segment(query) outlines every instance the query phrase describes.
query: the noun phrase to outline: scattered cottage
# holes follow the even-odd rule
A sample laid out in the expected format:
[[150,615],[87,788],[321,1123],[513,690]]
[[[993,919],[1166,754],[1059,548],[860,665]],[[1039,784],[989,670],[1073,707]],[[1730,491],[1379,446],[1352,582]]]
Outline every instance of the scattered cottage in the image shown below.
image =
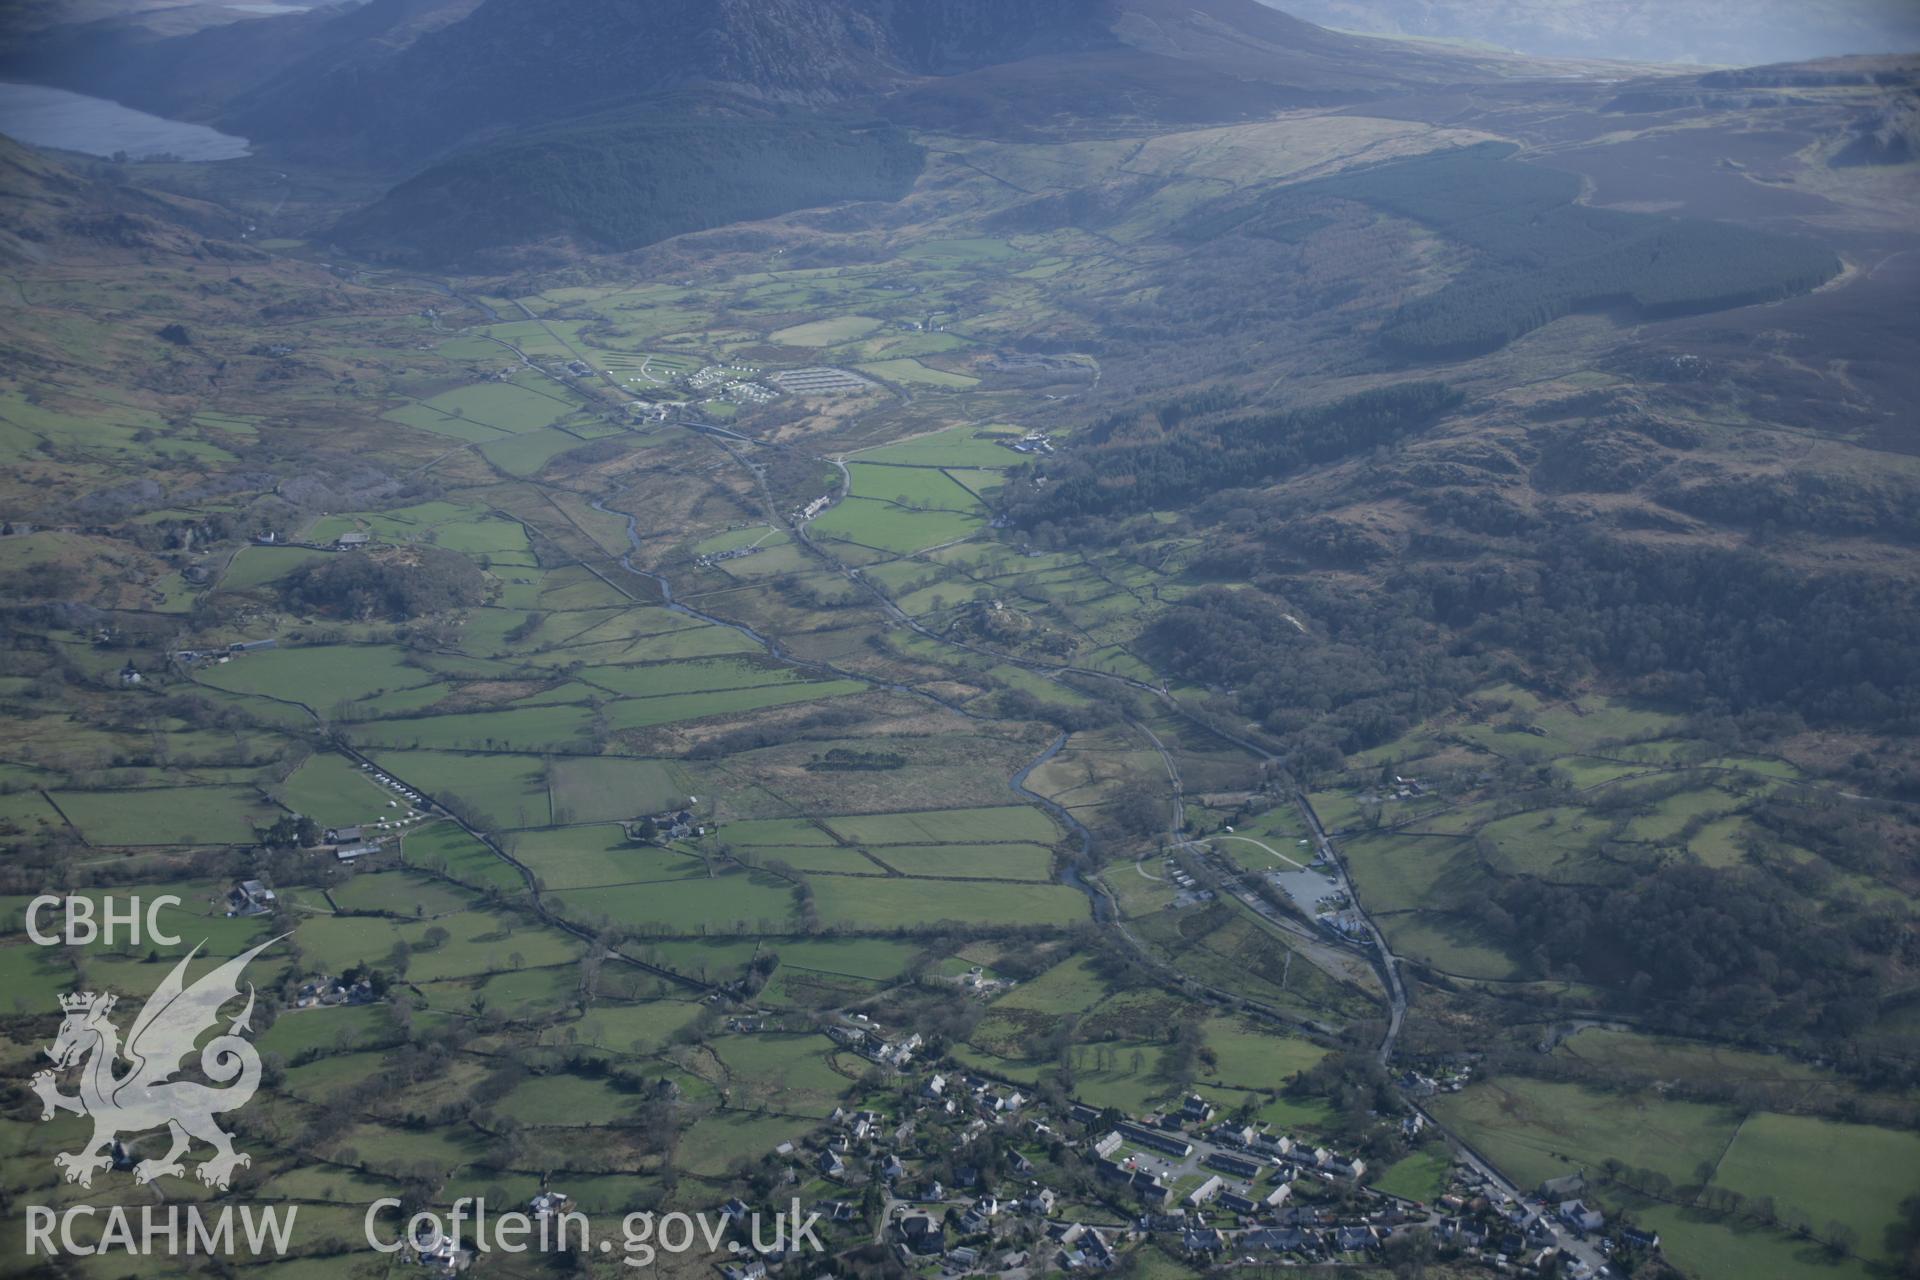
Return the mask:
[[272,910],[277,900],[275,892],[259,880],[253,879],[239,882],[232,888],[227,896],[228,904],[228,914],[232,916],[254,916],[264,914]]

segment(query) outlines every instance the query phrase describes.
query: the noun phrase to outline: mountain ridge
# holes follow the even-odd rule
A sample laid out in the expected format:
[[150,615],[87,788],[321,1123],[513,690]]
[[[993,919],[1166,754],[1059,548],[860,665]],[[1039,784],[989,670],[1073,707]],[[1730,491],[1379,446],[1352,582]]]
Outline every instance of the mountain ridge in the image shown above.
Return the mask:
[[[962,7],[928,0],[545,0],[373,0],[364,6],[269,18],[163,38],[125,24],[100,23],[17,45],[0,72],[105,96],[164,115],[204,120],[295,157],[414,167],[498,130],[541,124],[672,93],[746,97],[775,110],[875,103],[906,89],[1044,60],[1090,85],[1111,74],[1150,84],[1212,75],[1273,91],[1358,93],[1475,77],[1476,64],[1464,52],[1424,50],[1329,32],[1250,0],[973,0]],[[1178,97],[1205,98],[1187,85]]]

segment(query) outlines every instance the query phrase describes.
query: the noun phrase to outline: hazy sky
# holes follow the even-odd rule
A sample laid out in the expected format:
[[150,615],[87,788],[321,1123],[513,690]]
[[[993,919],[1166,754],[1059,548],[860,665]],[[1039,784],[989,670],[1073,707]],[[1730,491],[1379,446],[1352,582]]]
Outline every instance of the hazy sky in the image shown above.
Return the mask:
[[1350,30],[1478,41],[1531,53],[1620,58],[1646,61],[1751,64],[1855,53],[1920,51],[1920,0],[1262,0],[1274,7],[1321,24]]

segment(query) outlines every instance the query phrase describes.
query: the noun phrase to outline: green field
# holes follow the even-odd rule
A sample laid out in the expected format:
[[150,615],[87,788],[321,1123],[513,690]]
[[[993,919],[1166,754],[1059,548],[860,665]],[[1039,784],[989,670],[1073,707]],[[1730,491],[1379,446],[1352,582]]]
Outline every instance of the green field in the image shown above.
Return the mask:
[[846,939],[784,939],[774,947],[784,967],[794,967],[825,973],[878,980],[894,978],[901,973],[919,951],[913,943],[874,938],[850,938]]
[[247,590],[272,583],[306,564],[326,558],[330,553],[320,550],[290,547],[246,546],[236,552],[222,580],[223,588],[235,591]]
[[503,439],[482,442],[478,451],[491,463],[512,476],[527,477],[536,475],[555,457],[570,450],[581,448],[586,442],[581,435],[557,428],[548,428]]
[[1078,1013],[1090,1009],[1110,993],[1109,983],[1095,973],[1090,963],[1081,957],[1061,962],[994,1001],[994,1009],[1021,1009],[1054,1014]]
[[787,846],[798,845],[829,845],[834,843],[834,836],[811,820],[794,818],[739,821],[726,824],[720,835],[731,844],[748,846],[761,845]]
[[437,751],[372,752],[377,765],[438,801],[457,805],[463,813],[471,811],[484,823],[495,828],[517,828],[550,825],[552,818],[542,762],[537,756],[463,754]]
[[984,525],[984,518],[975,513],[949,510],[908,510],[889,501],[852,497],[841,501],[810,523],[810,529],[816,536],[850,542],[880,550],[901,553],[917,551],[970,536]]
[[840,679],[797,682],[728,691],[626,699],[613,704],[608,710],[609,723],[616,729],[633,729],[737,713],[793,703],[838,697],[863,691],[867,686],[857,681]]
[[874,846],[873,853],[883,863],[907,876],[919,876],[1046,881],[1051,878],[1052,854],[1048,848],[1035,844],[987,844],[917,846],[911,845]]
[[853,843],[872,846],[921,843],[937,845],[955,841],[988,842],[1053,842],[1059,834],[1043,810],[1025,805],[980,808],[832,816],[823,820],[837,835]]
[[626,820],[682,806],[688,802],[689,781],[683,768],[669,760],[569,758],[556,761],[551,770],[552,807],[555,820],[564,823],[584,823]]
[[621,1093],[605,1081],[560,1074],[529,1078],[498,1104],[498,1110],[523,1125],[546,1126],[581,1126],[613,1124],[632,1119],[642,1104],[642,1099],[632,1094]]
[[1435,1114],[1525,1187],[1583,1168],[1594,1170],[1609,1156],[1633,1167],[1658,1171],[1678,1183],[1691,1182],[1700,1163],[1716,1161],[1739,1127],[1740,1117],[1726,1108],[1664,1099],[1654,1092],[1626,1096],[1570,1084],[1514,1078],[1476,1084],[1461,1093],[1439,1095],[1430,1102]]
[[621,1005],[601,1001],[577,1021],[550,1029],[544,1037],[548,1043],[565,1043],[572,1031],[572,1041],[626,1051],[651,1051],[666,1043],[675,1032],[693,1020],[699,1013],[700,1005],[670,1000],[661,1000],[637,1004]]
[[556,892],[590,886],[625,885],[679,879],[705,874],[704,864],[696,858],[628,841],[619,825],[604,824],[512,833],[506,838],[510,852],[536,875],[546,889]]
[[385,912],[418,918],[443,916],[472,908],[477,902],[472,894],[429,875],[408,871],[361,872],[329,890],[328,896],[341,912]]
[[429,869],[464,884],[486,889],[517,893],[525,888],[523,876],[482,843],[451,823],[442,822],[409,832],[402,841],[402,855],[407,864]]
[[976,514],[982,509],[978,497],[940,470],[916,467],[889,466],[872,463],[854,462],[848,468],[852,478],[852,492],[856,496],[895,504],[902,507],[928,511],[941,510]]
[[393,816],[386,803],[393,798],[392,793],[374,783],[364,770],[343,755],[319,752],[309,758],[276,789],[270,788],[283,806],[313,819],[323,827],[356,825]]
[[881,865],[862,851],[837,845],[802,845],[796,846],[757,845],[753,846],[733,846],[737,855],[744,861],[754,865],[768,866],[783,863],[797,871],[858,875],[878,875],[884,871]]
[[879,328],[883,322],[870,317],[854,315],[815,321],[795,325],[773,332],[770,336],[770,341],[783,345],[802,347],[828,347],[862,338]]
[[586,707],[555,704],[495,711],[368,720],[353,724],[351,731],[356,743],[366,746],[413,750],[526,751],[566,750],[585,743],[591,718]]
[[36,1014],[48,1007],[71,987],[76,975],[70,960],[59,953],[61,949],[36,945],[26,939],[23,932],[19,939],[0,946],[0,981],[6,994],[0,997],[0,1007],[15,1015]]
[[598,886],[588,889],[554,892],[550,898],[573,919],[627,924],[649,935],[680,936],[785,932],[795,905],[790,886],[772,876],[736,871],[712,877],[701,875]]
[[621,696],[650,697],[679,693],[734,690],[804,681],[804,674],[797,668],[787,665],[736,658],[717,658],[627,666],[598,666],[582,669],[580,679]]
[[1886,1272],[1857,1259],[1834,1259],[1816,1241],[1795,1239],[1775,1229],[1748,1223],[1729,1221],[1698,1210],[1663,1202],[1626,1198],[1638,1224],[1661,1234],[1661,1253],[1686,1276],[1706,1280],[1874,1280]]
[[1766,1054],[1707,1043],[1597,1027],[1584,1029],[1560,1044],[1555,1053],[1616,1075],[1661,1080],[1738,1081],[1778,1086],[1801,1094],[1840,1088],[1842,1082],[1832,1073],[1781,1054]]
[[1735,1191],[1750,1199],[1770,1195],[1778,1206],[1799,1210],[1817,1229],[1835,1220],[1853,1229],[1861,1256],[1889,1263],[1898,1260],[1887,1242],[1887,1228],[1898,1218],[1901,1200],[1920,1192],[1920,1135],[1811,1117],[1761,1113],[1748,1117],[1719,1161],[1711,1185]]
[[1021,432],[1014,427],[994,428],[954,427],[915,438],[862,451],[854,457],[863,462],[933,467],[1009,468],[1021,461],[1022,456],[995,442],[1001,439],[1018,439]]
[[538,388],[507,382],[491,381],[450,391],[423,401],[423,405],[449,419],[469,421],[512,432],[530,432],[546,427],[578,409],[578,404],[551,384]]
[[1008,926],[1067,926],[1088,917],[1088,901],[1076,891],[1059,885],[1010,885],[986,882],[879,879],[819,876],[812,879],[821,923],[844,928],[884,930],[927,926],[941,921]]
[[1442,1149],[1438,1152],[1422,1151],[1413,1153],[1388,1166],[1372,1184],[1376,1190],[1406,1199],[1431,1203],[1444,1191],[1451,1161]]
[[1306,1039],[1279,1035],[1256,1023],[1216,1016],[1205,1023],[1205,1042],[1215,1057],[1211,1075],[1216,1083],[1247,1088],[1272,1089],[1313,1066],[1326,1056],[1326,1049]]
[[326,715],[340,705],[391,690],[408,689],[435,683],[435,673],[406,663],[407,654],[397,647],[374,645],[326,645],[281,648],[244,654],[223,665],[202,668],[198,678],[218,688],[303,703]]
[[695,1122],[681,1137],[685,1167],[697,1175],[717,1177],[726,1173],[732,1166],[757,1160],[770,1154],[781,1143],[797,1139],[817,1124],[817,1120],[802,1117],[753,1114],[727,1109]]
[[190,786],[116,791],[56,791],[49,795],[91,844],[113,846],[213,844],[249,844],[255,841],[257,827],[271,825],[283,811],[251,788],[230,786]]
[[[515,973],[539,966],[568,963],[577,958],[581,944],[572,937],[541,926],[529,926],[516,917],[474,910],[433,920],[392,920],[376,917],[310,917],[301,923],[297,936],[309,963],[333,974],[359,963],[382,963],[399,940],[414,948],[408,978],[420,982],[504,972]],[[445,928],[451,937],[438,947],[427,946],[424,935],[429,928]]]
[[396,1034],[388,1009],[371,1006],[341,1006],[283,1011],[268,1028],[257,1037],[256,1043],[263,1052],[273,1052],[289,1058],[316,1051],[352,1049],[385,1043]]
[[837,1073],[825,1062],[833,1043],[822,1035],[757,1035],[724,1039],[715,1044],[715,1052],[725,1065],[733,1091],[733,1104],[748,1109],[767,1109],[791,1115],[824,1117],[847,1091],[850,1081]]
[[900,358],[855,364],[856,369],[890,381],[907,384],[922,385],[948,389],[964,389],[977,385],[979,380],[967,375],[957,374],[934,368],[913,358]]

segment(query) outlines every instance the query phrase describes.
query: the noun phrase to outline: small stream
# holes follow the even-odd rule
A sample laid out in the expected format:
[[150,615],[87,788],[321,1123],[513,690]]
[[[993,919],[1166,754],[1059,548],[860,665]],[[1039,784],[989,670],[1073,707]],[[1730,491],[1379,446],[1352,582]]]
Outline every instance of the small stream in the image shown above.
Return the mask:
[[603,513],[623,517],[629,548],[618,557],[618,563],[628,572],[653,582],[660,592],[664,607],[675,613],[700,619],[710,624],[733,630],[751,640],[771,657],[801,666],[832,671],[830,667],[794,657],[788,653],[775,641],[745,624],[729,621],[680,602],[675,597],[670,582],[665,576],[638,568],[633,561],[634,553],[642,547],[637,531],[637,518],[631,514],[615,511],[606,506],[603,498],[590,500],[590,507]]
[[[1069,828],[1078,838],[1083,856],[1090,851],[1092,839],[1090,831],[1065,808],[1051,799],[1029,789],[1025,784],[1035,770],[1055,757],[1064,748],[1069,735],[1062,731],[1044,751],[1013,776],[1009,784],[1009,789],[1023,798],[1040,806]],[[1112,904],[1106,896],[1087,882],[1074,865],[1062,862],[1059,876],[1063,883],[1083,893],[1089,898],[1095,920],[1103,924],[1112,920]]]

